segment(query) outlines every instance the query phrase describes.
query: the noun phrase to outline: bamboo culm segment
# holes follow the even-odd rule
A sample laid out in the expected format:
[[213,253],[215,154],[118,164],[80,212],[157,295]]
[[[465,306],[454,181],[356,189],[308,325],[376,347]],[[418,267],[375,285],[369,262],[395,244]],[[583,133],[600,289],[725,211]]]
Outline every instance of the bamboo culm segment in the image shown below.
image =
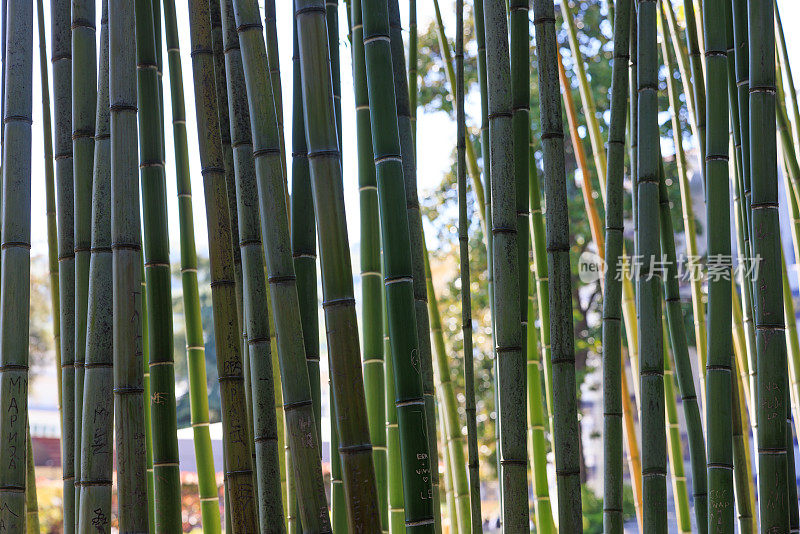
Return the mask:
[[3,407],[0,428],[7,458],[0,467],[0,520],[10,532],[25,532],[26,526],[25,504],[28,396],[28,350],[30,290],[31,189],[32,57],[32,29],[33,21],[32,2],[9,2],[7,13],[7,47],[5,60],[2,174],[2,198],[5,207],[2,211],[2,251],[0,258],[3,273],[0,291],[0,401]]
[[782,291],[778,284],[770,283],[780,279],[780,242],[778,213],[777,146],[775,132],[776,114],[774,3],[749,0],[748,4],[749,12],[749,60],[750,150],[752,253],[761,260],[754,285],[757,367],[757,406],[758,485],[761,531],[789,532],[787,466],[785,415],[787,411],[788,396],[786,375],[787,371],[787,351],[785,340]]
[[271,339],[268,320],[268,295],[264,273],[264,259],[260,233],[260,217],[257,201],[257,189],[247,97],[244,87],[244,70],[231,0],[222,0],[221,5],[222,36],[225,53],[229,112],[235,172],[238,222],[238,245],[241,250],[243,278],[243,300],[246,334],[250,364],[256,461],[255,468],[259,520],[263,532],[283,525],[283,509],[280,485],[280,470],[281,452],[278,448],[277,421],[274,409],[275,399],[272,369]]
[[231,230],[220,127],[215,84],[209,3],[202,0],[193,0],[189,5],[191,28],[192,58],[199,146],[202,168],[211,265],[212,295],[218,373],[220,384],[226,480],[226,513],[231,519],[233,533],[256,532],[256,514],[253,498],[255,492],[250,450],[245,438],[248,434],[242,360],[240,355],[241,341],[238,320]]
[[71,0],[53,0],[50,7],[51,51],[53,86],[53,105],[55,122],[54,143],[57,207],[60,315],[61,339],[61,382],[62,388],[61,433],[61,452],[63,487],[63,529],[65,534],[75,532],[75,493],[74,489],[75,393],[75,285],[73,157],[72,134],[72,73]]
[[291,455],[302,524],[304,528],[314,532],[329,532],[330,527],[321,469],[320,457],[311,389],[306,361],[295,272],[291,255],[287,208],[283,194],[284,189],[275,106],[268,74],[266,49],[262,34],[257,3],[252,0],[233,0],[234,10],[239,36],[248,97],[261,218],[261,231],[264,247],[272,307],[274,311],[287,431],[287,442]]
[[92,235],[89,277],[83,412],[92,416],[83,419],[82,443],[92,444],[81,449],[81,477],[79,507],[76,511],[78,518],[78,532],[89,532],[92,526],[106,528],[110,526],[113,465],[113,262],[111,231],[111,197],[109,107],[109,89],[108,2],[104,0],[102,6],[97,104],[94,145],[94,170],[92,198]]
[[623,530],[623,451],[622,394],[621,390],[622,356],[621,331],[622,322],[621,281],[619,275],[619,259],[623,252],[623,187],[625,136],[629,79],[628,70],[630,31],[631,0],[618,0],[615,12],[614,29],[614,58],[612,68],[611,107],[611,124],[608,143],[606,182],[606,197],[605,260],[608,267],[605,275],[603,301],[603,374],[604,450],[604,531],[610,534],[621,534]]
[[328,340],[337,432],[350,531],[379,531],[381,527],[360,361],[358,333],[348,243],[338,137],[332,86],[324,82],[330,79],[324,2],[317,0],[295,0],[295,12],[303,86],[302,94],[305,113],[305,126],[308,145],[314,211],[320,224],[318,228],[323,289],[323,303],[328,331]]
[[578,444],[580,437],[576,413],[577,409],[569,260],[569,222],[567,217],[564,152],[564,140],[556,56],[559,52],[557,47],[554,23],[554,6],[552,0],[534,0],[533,4],[538,62],[542,142],[544,157],[545,194],[548,201],[546,234],[551,340],[551,350],[556,469],[558,482],[558,530],[565,532],[582,532],[582,523]]
[[[414,142],[411,126],[411,115],[401,23],[398,0],[389,0],[388,7],[389,31],[394,86],[394,91],[403,174],[408,224],[411,242],[412,281],[420,363],[426,415],[427,434],[431,459],[438,459],[438,445],[436,423],[436,395],[434,391],[433,360],[428,309],[428,297],[425,282],[424,256],[426,249],[423,233],[421,215],[417,190],[417,169]],[[441,511],[438,468],[434,467],[431,472],[434,506],[434,516],[437,531],[441,529]]]
[[95,21],[96,13],[95,0],[73,0],[71,12],[72,65],[72,126],[74,197],[75,307],[75,369],[74,465],[75,483],[75,503],[74,520],[77,527],[80,504],[81,459],[82,414],[87,323],[89,272],[91,241],[92,186],[97,86],[97,58]]
[[706,210],[708,227],[707,244],[709,267],[717,275],[708,279],[708,308],[706,397],[714,405],[706,407],[708,486],[709,495],[708,531],[733,531],[735,520],[733,484],[732,418],[732,375],[733,351],[731,331],[732,324],[730,279],[731,275],[730,209],[728,160],[729,138],[728,71],[725,0],[705,0],[703,5],[705,28],[706,94],[715,96],[707,101],[706,116],[706,148],[705,152]]
[[173,140],[175,156],[178,203],[178,215],[180,242],[182,292],[186,338],[187,367],[189,379],[189,391],[190,411],[198,473],[198,487],[201,500],[201,514],[203,530],[210,534],[218,534],[221,530],[216,474],[214,470],[211,440],[208,425],[209,415],[203,328],[201,317],[199,291],[197,275],[197,261],[191,188],[183,81],[178,34],[177,19],[174,0],[165,0],[163,7],[171,93]]
[[365,393],[368,400],[367,409],[381,516],[382,531],[389,531],[389,514],[387,468],[387,431],[386,422],[387,400],[385,393],[386,372],[385,367],[383,314],[381,272],[380,239],[377,187],[373,152],[362,26],[361,0],[353,0],[351,4],[351,32],[354,90],[356,110],[356,128],[358,152],[358,173],[359,180],[362,305],[363,367]]
[[142,259],[137,144],[137,117],[135,18],[128,2],[121,0],[109,0],[109,83],[111,146],[111,232],[113,275],[113,325],[114,405],[117,464],[119,527],[123,532],[144,532],[148,531],[147,496],[145,446],[143,355],[143,322],[141,274]]
[[406,199],[392,64],[388,7],[386,3],[375,0],[362,1],[363,39],[365,52],[373,151],[375,160],[382,241],[384,248],[384,280],[395,393],[395,404],[399,430],[406,528],[409,533],[423,533],[434,532],[434,497],[431,480],[433,466],[427,431],[428,427],[423,385],[414,301],[412,246],[408,217],[405,204]]

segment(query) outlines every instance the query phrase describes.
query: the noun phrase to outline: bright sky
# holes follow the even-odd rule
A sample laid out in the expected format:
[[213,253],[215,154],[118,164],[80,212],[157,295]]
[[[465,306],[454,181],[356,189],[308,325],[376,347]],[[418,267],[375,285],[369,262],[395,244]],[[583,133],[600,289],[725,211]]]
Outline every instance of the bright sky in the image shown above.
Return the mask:
[[[355,149],[355,122],[354,99],[351,83],[350,47],[347,40],[345,3],[340,2],[340,44],[343,120],[343,164],[345,199],[349,221],[351,247],[358,242],[358,193]],[[188,2],[179,0],[176,4],[181,48],[192,181],[196,238],[199,253],[207,255],[207,237],[203,194],[194,110],[194,95],[191,72]],[[455,128],[445,113],[420,113],[418,119],[418,160],[420,197],[437,185],[450,165],[450,156],[455,143]],[[41,88],[38,63],[38,36],[34,36],[33,106],[32,227],[33,254],[47,254],[42,133]],[[292,68],[291,1],[277,1],[277,10],[280,59],[287,147],[290,147],[290,132],[292,101]],[[166,179],[169,203],[168,209],[173,261],[179,261],[177,199],[172,140],[170,92],[168,88],[169,79],[165,57],[164,94],[166,117]],[[800,76],[800,35],[795,35],[788,26],[787,38],[789,51],[795,76]],[[784,22],[800,19],[800,3],[795,0],[778,0]],[[425,29],[433,18],[432,2],[417,2],[419,29]],[[454,16],[448,0],[443,0],[444,21],[449,34],[454,30]],[[50,55],[49,2],[45,2],[48,48],[48,61]],[[407,25],[407,2],[401,2],[403,24]],[[97,1],[99,19],[100,0]]]

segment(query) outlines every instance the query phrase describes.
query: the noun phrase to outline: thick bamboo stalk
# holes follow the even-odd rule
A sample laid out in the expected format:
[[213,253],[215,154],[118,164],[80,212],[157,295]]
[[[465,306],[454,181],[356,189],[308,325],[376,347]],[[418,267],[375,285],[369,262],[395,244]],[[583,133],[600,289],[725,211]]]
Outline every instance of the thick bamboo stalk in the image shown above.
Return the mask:
[[759,502],[761,531],[788,531],[789,523],[785,496],[788,492],[785,415],[787,411],[788,393],[786,386],[786,356],[782,292],[767,280],[777,280],[780,275],[780,242],[778,216],[777,152],[775,134],[776,85],[775,80],[775,51],[773,3],[748,1],[749,8],[750,158],[752,183],[751,204],[754,256],[760,258],[759,269],[754,281],[755,321],[756,326],[758,386],[757,391],[758,448]]
[[385,291],[381,291],[382,303],[383,345],[385,364],[386,441],[387,445],[387,492],[389,524],[389,532],[393,534],[405,532],[404,503],[402,472],[402,465],[400,457],[400,439],[397,414],[395,403],[395,393],[393,363],[391,355],[391,342],[389,334],[388,311],[386,305]]
[[173,144],[175,156],[178,201],[178,217],[180,237],[182,297],[183,301],[191,420],[193,432],[193,440],[197,462],[202,525],[205,532],[212,534],[219,533],[221,528],[216,476],[214,471],[211,441],[208,427],[209,417],[204,342],[197,275],[197,262],[188,149],[182,67],[181,63],[177,21],[174,0],[165,0],[163,7],[171,93]]
[[[72,66],[72,126],[74,197],[75,305],[75,375],[74,462],[75,482],[77,486],[81,482],[82,418],[84,367],[86,344],[89,272],[91,241],[92,184],[97,86],[97,60],[95,23],[96,9],[94,0],[73,0],[71,12]],[[80,486],[75,487],[75,523],[76,529],[80,505]]]
[[150,410],[152,431],[155,511],[155,532],[172,532],[181,525],[181,494],[178,459],[177,424],[175,406],[171,284],[168,231],[166,213],[166,188],[161,133],[161,115],[154,30],[153,0],[135,0],[139,121],[140,174],[144,224],[144,241],[150,382]]
[[[558,484],[558,524],[561,532],[582,532],[579,461],[579,444],[580,436],[577,418],[574,347],[569,266],[569,222],[567,216],[566,185],[560,98],[557,70],[557,46],[554,22],[554,6],[552,0],[534,0],[533,6],[538,57],[542,143],[544,152],[545,195],[548,201],[546,236],[550,310],[550,327],[552,336],[553,400],[556,469]],[[498,189],[493,183],[493,193]]]
[[[465,408],[467,434],[466,438],[468,453],[468,485],[469,495],[459,509],[466,508],[469,512],[468,516],[461,512],[459,526],[464,534],[475,533],[481,531],[479,457],[477,441],[473,341],[473,324],[471,302],[471,285],[469,255],[469,222],[467,209],[466,156],[466,127],[464,71],[464,0],[458,0],[456,7],[456,95],[458,199],[459,214],[458,219],[459,248],[461,295],[461,320],[464,354]],[[462,465],[459,461],[458,449],[451,456],[451,470],[457,477],[461,473]],[[432,281],[428,286],[429,302],[435,303]],[[525,214],[529,211],[528,198],[522,198]],[[526,236],[525,260],[528,261],[529,240]],[[525,123],[525,137],[529,142],[529,125]],[[430,264],[426,261],[426,282],[430,271]],[[525,235],[528,236],[528,219],[525,218]],[[527,168],[524,174],[527,195]],[[525,276],[530,278],[530,270],[526,269]],[[444,377],[443,370],[439,369],[440,377]],[[482,213],[480,201],[477,212]],[[452,427],[449,434],[457,434]],[[457,435],[461,435],[459,424]],[[480,184],[480,178],[474,182]]]
[[42,120],[44,155],[46,212],[48,251],[48,264],[51,300],[51,307],[56,369],[56,376],[58,387],[58,403],[59,415],[62,410],[61,359],[61,343],[59,277],[58,239],[53,148],[53,144],[49,81],[47,63],[47,52],[43,0],[37,0],[37,29],[39,44],[39,58],[42,101]]
[[61,432],[61,455],[63,486],[63,529],[65,534],[74,533],[76,515],[75,506],[74,473],[75,451],[74,447],[75,433],[75,317],[74,313],[75,299],[74,206],[72,127],[72,81],[71,4],[69,0],[53,0],[50,8],[51,48],[55,127],[54,137],[57,208],[60,316],[61,340],[61,379],[62,389]]
[[4,73],[2,184],[2,251],[0,255],[3,276],[0,285],[0,404],[4,407],[0,423],[0,428],[6,460],[0,466],[0,522],[11,532],[24,532],[26,527],[25,507],[26,495],[28,402],[28,350],[30,290],[31,196],[32,46],[33,2],[9,2],[7,10],[7,28]]
[[[356,110],[356,126],[358,153],[358,171],[359,183],[362,304],[363,370],[365,391],[368,399],[367,408],[381,514],[382,530],[389,531],[388,489],[387,482],[387,433],[386,429],[385,362],[383,336],[380,234],[376,177],[372,147],[363,38],[361,0],[353,0],[351,4],[351,34],[354,90]],[[414,94],[410,87],[408,95]],[[409,82],[413,78],[409,72]]]
[[148,503],[146,478],[143,359],[143,322],[141,272],[142,259],[139,205],[136,106],[136,70],[135,15],[128,2],[120,0],[109,0],[109,83],[111,146],[111,231],[113,278],[113,330],[114,400],[117,485],[120,530],[127,532],[143,532],[148,530],[148,515],[143,509]]
[[[627,62],[629,58],[631,7],[631,0],[618,0],[614,25],[614,60],[612,66],[611,115],[607,159],[605,248],[606,268],[603,298],[603,341],[604,485],[604,530],[609,534],[623,532],[623,514],[622,445],[623,423],[621,376],[624,371],[622,363],[621,322],[622,318],[620,258],[623,252],[623,202],[624,140],[627,116],[628,82]],[[559,73],[563,72],[559,57]]]
[[237,245],[240,249],[243,275],[243,312],[250,366],[253,427],[255,443],[255,476],[260,532],[268,532],[283,524],[283,506],[280,485],[280,451],[278,447],[276,414],[272,408],[275,404],[272,370],[271,338],[269,328],[268,297],[264,268],[264,260],[260,232],[260,216],[257,203],[257,190],[247,97],[244,87],[244,73],[232,2],[224,0],[220,2],[223,47],[225,51],[226,76],[231,136],[234,160],[238,223]]
[[286,441],[292,456],[293,473],[303,528],[313,532],[330,532],[330,524],[323,484],[311,388],[308,373],[294,267],[291,255],[287,208],[283,194],[284,182],[282,172],[275,106],[268,74],[266,47],[261,34],[260,16],[257,4],[251,0],[234,0],[234,10],[239,37],[248,97],[261,219],[261,231],[264,248],[271,301],[276,325],[277,346],[280,363],[287,437]]
[[113,464],[113,270],[111,228],[111,197],[109,107],[109,72],[108,3],[104,0],[102,4],[97,105],[94,145],[94,170],[92,200],[92,235],[88,298],[88,309],[86,343],[86,365],[84,381],[83,413],[93,415],[83,419],[82,442],[88,445],[81,449],[81,473],[78,515],[78,532],[89,532],[91,527],[110,528]]
[[321,0],[296,0],[295,11],[303,85],[303,99],[314,210],[319,224],[318,228],[323,289],[323,305],[328,332],[329,356],[340,455],[347,506],[349,530],[354,531],[380,531],[380,517],[360,361],[358,331],[346,224],[341,164],[332,83],[325,83],[331,79],[324,6]]
[[434,514],[436,497],[431,479],[439,463],[430,446],[430,436],[424,437],[432,425],[428,425],[421,359],[419,353],[419,331],[414,311],[416,294],[412,277],[412,244],[409,219],[405,204],[407,200],[403,178],[404,172],[398,123],[398,113],[393,76],[393,48],[391,44],[388,5],[376,0],[362,1],[362,14],[373,149],[375,160],[384,254],[384,276],[395,390],[395,402],[399,431],[406,527],[409,532],[434,532]]
[[244,438],[247,434],[247,408],[245,402],[242,360],[240,356],[241,342],[236,305],[235,278],[230,220],[223,151],[220,133],[220,118],[217,108],[211,22],[209,3],[203,0],[190,2],[189,8],[191,28],[192,58],[198,132],[204,186],[211,266],[212,295],[217,353],[217,363],[221,392],[227,499],[226,504],[226,515],[230,515],[234,532],[252,532],[256,530],[256,513],[253,501],[254,485],[250,449]]
[[655,0],[640,0],[638,6],[637,42],[638,46],[638,130],[637,223],[638,245],[637,256],[643,259],[637,279],[637,294],[639,321],[640,372],[642,453],[644,510],[643,521],[644,531],[650,533],[667,532],[666,473],[667,465],[664,400],[661,298],[659,294],[661,276],[652,259],[660,254],[658,215],[659,189],[659,144],[657,89],[658,56],[657,51],[657,4]]

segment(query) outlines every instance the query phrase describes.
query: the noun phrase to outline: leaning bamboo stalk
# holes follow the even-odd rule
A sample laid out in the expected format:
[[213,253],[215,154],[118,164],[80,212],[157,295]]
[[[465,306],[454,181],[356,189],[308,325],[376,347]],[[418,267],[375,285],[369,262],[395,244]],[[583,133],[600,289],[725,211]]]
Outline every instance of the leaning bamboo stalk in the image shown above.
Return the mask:
[[[551,0],[534,0],[533,5],[538,56],[542,143],[544,151],[545,190],[548,201],[546,236],[547,245],[550,311],[550,326],[552,335],[553,397],[556,466],[558,479],[559,529],[565,532],[578,532],[582,531],[578,444],[580,437],[576,414],[574,349],[569,268],[569,222],[567,218],[563,133],[557,71],[554,5]],[[493,185],[493,193],[497,188]]]
[[148,333],[151,426],[159,430],[152,432],[155,515],[156,532],[173,532],[181,525],[181,495],[178,460],[177,425],[175,406],[171,283],[168,230],[166,216],[166,190],[161,131],[161,115],[154,30],[153,0],[136,0],[135,4],[139,119],[140,172],[144,227],[144,244]]
[[55,131],[54,136],[57,209],[60,317],[61,337],[61,374],[62,394],[61,427],[63,494],[63,529],[66,534],[74,532],[76,515],[74,482],[75,400],[75,308],[74,202],[72,124],[72,83],[71,4],[69,0],[53,0],[51,7],[51,54],[54,102]]
[[323,305],[328,332],[329,356],[337,432],[350,531],[380,531],[380,517],[360,361],[358,331],[345,213],[343,186],[333,88],[330,71],[324,6],[321,0],[296,0],[295,11],[303,85],[303,100],[314,211],[319,222],[318,229],[323,290]]
[[[96,11],[94,0],[73,0],[71,12],[72,65],[72,126],[74,201],[75,303],[75,370],[74,464],[75,481],[77,487],[81,481],[81,443],[84,370],[88,300],[89,270],[91,243],[92,182],[97,86],[97,62],[95,21]],[[78,515],[80,507],[80,488],[75,487],[75,526],[77,527]]]
[[457,524],[459,532],[472,533],[470,502],[470,490],[464,454],[464,449],[467,441],[461,430],[462,426],[460,421],[456,396],[451,376],[451,363],[448,357],[442,327],[441,318],[432,277],[427,248],[425,254],[425,278],[428,295],[428,309],[431,320],[431,333],[434,341],[433,346],[436,358],[437,387],[439,400],[439,409],[442,413],[442,419],[445,425],[441,431],[443,443],[447,449],[448,467],[451,478],[456,514],[452,519],[453,524]]
[[280,361],[288,447],[292,456],[293,472],[303,528],[313,531],[330,531],[330,526],[323,484],[311,389],[306,361],[296,281],[290,246],[287,207],[282,193],[284,188],[275,107],[268,75],[266,48],[261,33],[260,16],[256,2],[249,0],[233,0],[234,10],[242,56],[249,106],[261,219],[261,231],[264,248],[271,301],[275,317],[278,354]]
[[58,394],[57,398],[59,414],[62,410],[61,359],[61,343],[59,279],[58,238],[55,186],[52,127],[49,82],[47,64],[47,52],[43,0],[37,0],[37,28],[39,43],[39,57],[42,103],[42,116],[44,155],[45,186],[49,276],[51,300],[51,308]]
[[32,2],[9,2],[7,12],[7,47],[4,64],[5,74],[4,81],[2,183],[2,251],[0,255],[3,276],[0,286],[0,404],[5,407],[0,421],[0,433],[3,437],[6,459],[0,466],[0,486],[4,490],[0,495],[0,522],[11,532],[26,532],[25,508],[26,496],[28,402],[28,350],[30,289],[31,192],[32,57]]
[[362,13],[373,150],[376,163],[376,172],[384,251],[384,276],[395,390],[395,402],[400,438],[405,514],[408,530],[416,532],[433,532],[435,520],[431,471],[439,463],[430,448],[430,436],[423,438],[428,430],[427,417],[425,395],[419,362],[415,368],[407,354],[419,354],[419,344],[417,318],[413,310],[415,305],[415,290],[412,277],[412,244],[403,178],[404,171],[398,127],[398,114],[393,75],[393,49],[391,45],[388,5],[376,0],[362,1]]
[[800,108],[798,105],[798,100],[787,49],[783,25],[781,19],[778,5],[775,1],[775,16],[776,34],[778,41],[778,46],[777,51],[780,67],[785,77],[785,83],[788,90],[789,102],[791,106],[792,116],[792,134],[795,147],[795,150],[800,150]]
[[748,2],[749,11],[750,159],[752,181],[751,202],[753,237],[753,255],[760,258],[759,269],[754,283],[755,289],[754,300],[759,303],[755,310],[757,345],[758,397],[758,472],[760,521],[762,531],[788,531],[788,516],[785,499],[781,497],[772,505],[772,495],[782,496],[787,494],[787,467],[785,415],[788,398],[785,382],[787,370],[782,295],[779,289],[765,281],[779,278],[780,244],[778,213],[777,154],[775,134],[775,109],[776,99],[773,2]]
[[[358,156],[358,171],[359,181],[362,305],[363,369],[365,390],[369,400],[367,407],[376,476],[381,511],[382,531],[389,531],[387,464],[386,398],[384,388],[386,378],[383,337],[380,235],[377,189],[374,160],[371,142],[371,126],[369,112],[361,8],[361,0],[353,0],[351,4],[351,34]],[[410,96],[414,93],[409,89]]]
[[143,313],[142,306],[141,267],[142,258],[139,208],[136,105],[136,75],[135,18],[128,2],[121,0],[109,0],[109,82],[111,149],[111,233],[113,273],[113,343],[115,432],[117,453],[117,483],[120,531],[143,532],[148,530],[148,515],[141,510],[147,501],[146,466],[143,440],[145,432],[143,387],[142,336]]
[[226,515],[230,515],[234,532],[255,532],[256,513],[253,503],[252,489],[254,484],[249,445],[242,439],[235,439],[234,432],[247,435],[247,424],[242,363],[240,357],[241,341],[238,320],[232,241],[225,170],[216,93],[209,2],[196,0],[189,5],[198,136],[203,173],[211,266],[212,296],[223,419],[223,439],[227,490]]
[[258,197],[247,98],[244,88],[244,73],[238,35],[236,30],[232,1],[220,1],[223,48],[225,52],[226,75],[231,137],[233,150],[238,220],[237,244],[241,251],[243,278],[243,312],[250,365],[255,446],[255,477],[258,514],[262,532],[283,524],[283,507],[280,486],[280,452],[278,448],[276,413],[271,409],[260,409],[275,406],[274,386],[272,372],[271,338],[269,329],[268,302],[268,296],[264,274],[264,260],[260,232],[260,216],[257,203],[252,200]]
[[214,471],[211,440],[209,430],[208,397],[203,330],[200,307],[191,184],[189,166],[188,143],[182,69],[178,35],[178,26],[174,0],[165,0],[163,7],[171,93],[173,143],[175,156],[178,203],[178,217],[181,246],[181,275],[188,376],[189,380],[189,396],[194,448],[197,461],[198,479],[202,525],[205,532],[218,533],[221,528],[216,476]]
[[[467,209],[466,157],[466,132],[464,66],[464,0],[458,0],[456,7],[456,93],[458,200],[459,215],[458,220],[461,297],[461,317],[464,354],[465,408],[467,434],[466,438],[468,453],[468,484],[469,496],[459,510],[465,507],[469,510],[469,517],[461,511],[459,526],[464,534],[479,532],[481,527],[479,459],[478,455],[473,343],[473,328],[469,255],[469,223]],[[451,455],[451,471],[458,477],[462,468],[456,449]],[[525,221],[526,248],[525,260],[528,261],[529,232],[527,217]],[[428,286],[429,302],[435,302],[432,281]],[[529,210],[527,198],[523,197],[525,213]],[[426,282],[430,271],[430,264],[426,261]],[[529,141],[529,126],[526,121],[525,127],[527,140]],[[527,169],[523,174],[527,188]],[[526,269],[525,276],[530,278],[530,269]],[[451,427],[450,435],[457,434]],[[460,424],[457,432],[460,437]],[[440,377],[444,375],[440,368]],[[479,212],[481,204],[478,200]],[[480,178],[475,182],[480,184]],[[524,147],[527,154],[528,147]]]
[[111,244],[111,199],[109,107],[109,79],[108,8],[107,1],[102,1],[102,7],[97,104],[94,145],[94,170],[92,200],[92,235],[88,298],[86,345],[86,366],[84,380],[83,412],[93,416],[84,418],[82,428],[82,442],[88,445],[81,450],[81,473],[79,506],[77,510],[79,532],[88,532],[93,525],[106,528],[110,525],[113,465],[113,264]]

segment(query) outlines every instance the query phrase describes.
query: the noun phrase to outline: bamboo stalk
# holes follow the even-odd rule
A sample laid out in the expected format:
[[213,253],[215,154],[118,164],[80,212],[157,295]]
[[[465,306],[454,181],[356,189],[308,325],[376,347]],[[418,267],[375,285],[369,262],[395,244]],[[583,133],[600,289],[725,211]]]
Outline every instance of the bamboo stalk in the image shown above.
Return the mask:
[[394,383],[393,360],[391,356],[391,343],[389,332],[388,313],[385,292],[381,291],[382,302],[383,346],[385,362],[385,395],[386,417],[387,467],[387,483],[389,527],[389,532],[393,534],[405,532],[403,481],[402,476],[402,465],[400,455],[401,448],[397,414],[395,403],[396,393]]
[[[575,392],[575,369],[569,269],[569,252],[563,141],[560,98],[558,86],[556,55],[558,51],[555,35],[553,2],[549,0],[534,0],[533,5],[538,56],[542,143],[544,151],[545,193],[548,200],[546,241],[547,245],[550,311],[550,327],[552,335],[553,398],[556,469],[558,484],[558,528],[565,532],[582,532],[578,443],[580,439]],[[493,193],[497,189],[493,184]]]
[[[369,114],[361,9],[361,0],[353,0],[351,4],[351,32],[354,90],[355,95],[359,182],[362,304],[363,370],[365,390],[368,398],[367,408],[380,506],[382,531],[389,531],[388,489],[387,482],[387,433],[386,429],[385,360],[383,341],[382,298],[379,219],[376,175],[371,140],[371,126]],[[409,89],[409,96],[414,95],[414,90]]]
[[26,432],[27,449],[26,450],[26,495],[25,499],[26,515],[26,532],[35,533],[40,531],[40,525],[36,482],[36,478],[33,448],[29,425]]
[[221,527],[216,477],[214,471],[211,441],[208,427],[209,415],[204,342],[197,275],[197,262],[188,149],[188,137],[186,127],[186,115],[177,21],[174,0],[166,0],[163,5],[171,94],[173,141],[175,157],[178,200],[178,217],[181,246],[181,277],[186,339],[187,366],[189,381],[189,395],[193,440],[197,462],[199,491],[202,523],[204,531],[214,534],[220,532]]
[[698,24],[695,14],[694,0],[683,0],[684,10],[685,31],[691,69],[691,85],[694,95],[694,110],[696,129],[699,136],[697,141],[700,158],[700,165],[704,187],[706,183],[706,169],[705,165],[706,157],[706,86],[704,74],[705,67],[700,44],[702,40],[697,33],[702,29],[702,24]]
[[150,531],[154,532],[156,528],[155,499],[155,484],[153,463],[151,400],[149,353],[149,338],[148,311],[146,291],[146,281],[144,257],[143,253],[140,257],[140,284],[142,300],[141,306],[143,319],[142,326],[142,353],[143,375],[144,421],[145,432],[144,439],[145,457],[147,481],[148,522]]
[[234,10],[239,37],[248,97],[261,219],[261,232],[264,245],[271,302],[275,315],[278,356],[280,360],[287,442],[292,458],[293,473],[303,528],[312,531],[330,532],[330,523],[324,491],[311,388],[306,360],[294,266],[291,258],[287,207],[282,194],[284,186],[282,173],[275,106],[270,83],[267,79],[268,69],[265,43],[261,36],[261,26],[258,6],[251,0],[234,0]]
[[108,529],[111,519],[111,507],[113,464],[113,271],[111,228],[111,199],[109,107],[109,73],[108,0],[102,2],[98,87],[94,145],[94,169],[92,203],[92,235],[88,298],[88,308],[86,342],[86,365],[84,384],[83,412],[93,416],[84,418],[82,428],[82,442],[88,445],[81,449],[81,478],[79,487],[78,532],[88,532],[93,525]]
[[[735,493],[739,533],[744,534],[756,532],[756,525],[753,513],[755,499],[752,481],[752,472],[749,455],[749,432],[746,425],[745,418],[748,412],[743,403],[743,394],[745,390],[742,385],[746,383],[743,376],[740,374],[735,377],[735,386],[733,390],[733,414],[732,418],[733,452],[734,461]],[[738,345],[734,342],[735,351],[740,352],[747,348],[742,345]],[[737,362],[746,361],[746,355],[737,356]]]
[[798,106],[798,100],[787,49],[782,21],[780,15],[778,4],[776,0],[775,5],[775,14],[776,34],[778,41],[778,46],[777,51],[780,67],[785,77],[785,82],[788,89],[789,102],[791,106],[792,116],[792,135],[795,147],[795,150],[800,150],[800,109]]
[[28,350],[30,290],[31,194],[32,54],[32,2],[10,2],[4,21],[7,25],[7,48],[4,55],[4,77],[2,189],[2,252],[0,258],[3,273],[0,290],[0,404],[5,407],[0,421],[0,427],[7,459],[0,466],[0,485],[4,490],[0,496],[0,522],[11,532],[24,532],[26,527],[25,509],[26,495],[28,402]]
[[136,89],[135,16],[128,3],[121,0],[109,0],[109,84],[111,143],[111,233],[113,271],[113,343],[115,432],[117,453],[117,486],[120,530],[128,532],[142,532],[148,530],[148,515],[141,509],[147,502],[146,465],[144,439],[145,431],[143,390],[144,386],[142,353],[143,345],[142,327],[143,323],[141,272],[142,259],[139,208],[136,106]]
[[[264,0],[264,11],[266,46],[270,78],[276,110],[276,118],[278,127],[283,175],[287,176],[287,168],[284,129],[283,104],[277,36],[277,22],[275,4],[275,0]],[[286,179],[283,184],[287,207],[291,207]]]
[[395,402],[400,440],[405,516],[408,532],[434,532],[436,496],[431,479],[438,466],[438,457],[434,456],[430,442],[436,435],[420,438],[436,424],[427,425],[428,413],[422,374],[422,359],[419,355],[414,362],[402,355],[419,354],[419,333],[416,314],[412,312],[417,299],[412,277],[412,244],[409,219],[405,204],[407,200],[403,179],[404,171],[399,134],[397,101],[393,79],[393,61],[397,57],[391,44],[388,6],[376,0],[361,2],[373,148],[375,160],[384,252],[384,276],[395,390]]

